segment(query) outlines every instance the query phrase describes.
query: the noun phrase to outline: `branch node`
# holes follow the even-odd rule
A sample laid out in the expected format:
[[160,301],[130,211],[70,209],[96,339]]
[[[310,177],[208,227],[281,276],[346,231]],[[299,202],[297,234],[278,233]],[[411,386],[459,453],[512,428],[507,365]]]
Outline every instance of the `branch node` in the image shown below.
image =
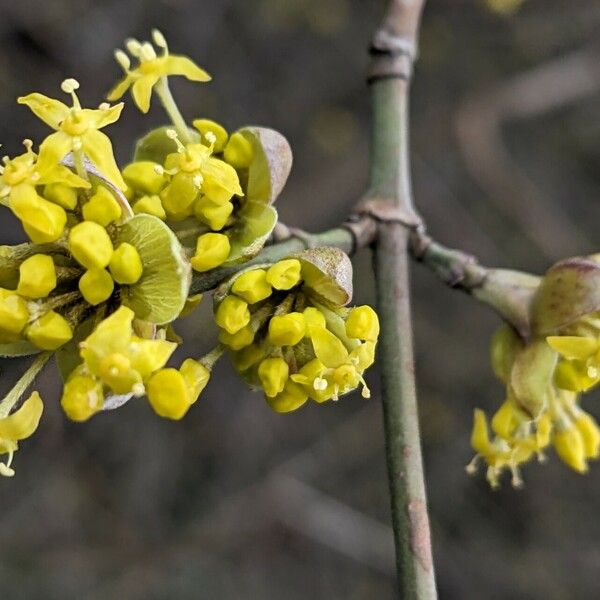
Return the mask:
[[425,230],[425,225],[421,217],[414,210],[401,206],[386,198],[372,196],[361,201],[353,210],[353,214],[361,216],[367,216],[379,223],[394,223],[399,224],[410,230],[423,233]]

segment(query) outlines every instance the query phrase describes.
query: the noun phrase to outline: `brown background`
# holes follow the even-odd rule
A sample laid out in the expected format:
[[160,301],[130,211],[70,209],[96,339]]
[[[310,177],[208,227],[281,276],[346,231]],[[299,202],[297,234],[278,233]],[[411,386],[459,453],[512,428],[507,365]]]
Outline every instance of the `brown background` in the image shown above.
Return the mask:
[[[181,424],[159,420],[142,400],[82,425],[66,423],[59,411],[57,375],[49,368],[41,379],[47,409],[37,435],[21,445],[15,480],[0,482],[0,596],[18,599],[311,598],[394,598],[394,578],[377,372],[370,373],[374,396],[369,402],[356,395],[282,417],[270,412],[259,396],[250,394],[223,363],[200,401]],[[562,256],[597,250],[600,126],[600,4],[595,0],[529,0],[518,15],[507,20],[491,14],[480,0],[431,0],[426,10],[413,98],[412,137],[416,199],[432,233],[444,242],[477,254],[485,263],[541,271]],[[362,0],[108,0],[21,1],[0,3],[0,137],[5,153],[17,154],[22,137],[40,140],[47,130],[13,99],[34,89],[54,96],[63,77],[77,76],[83,102],[96,106],[119,73],[110,53],[129,35],[147,37],[152,26],[161,27],[175,51],[192,55],[215,76],[212,84],[199,87],[178,80],[173,85],[185,115],[214,117],[232,128],[246,124],[272,125],[288,136],[295,153],[294,171],[279,204],[282,221],[309,229],[323,229],[338,223],[366,184],[370,108],[363,78],[369,36],[381,11],[381,3]],[[590,598],[598,593],[600,467],[583,478],[552,460],[525,468],[526,489],[490,491],[481,476],[468,479],[463,468],[471,457],[468,440],[473,406],[494,410],[504,393],[493,379],[487,357],[487,342],[497,322],[493,315],[459,293],[445,289],[418,265],[414,271],[416,347],[425,459],[439,586],[442,598],[545,599]],[[129,101],[121,121],[110,129],[120,161],[126,161],[135,137],[164,119],[157,106],[144,120]],[[206,350],[214,331],[201,314],[182,323],[189,353]],[[373,301],[367,252],[355,258],[357,302]],[[2,213],[2,239],[9,243],[22,238],[7,210]],[[7,388],[25,362],[2,362],[2,387]],[[593,396],[583,404],[598,415]]]

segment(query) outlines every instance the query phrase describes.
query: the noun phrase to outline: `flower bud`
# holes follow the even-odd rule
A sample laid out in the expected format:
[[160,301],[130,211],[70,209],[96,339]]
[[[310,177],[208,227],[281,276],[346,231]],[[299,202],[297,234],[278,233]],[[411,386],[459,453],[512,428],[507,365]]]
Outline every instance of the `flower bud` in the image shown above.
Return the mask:
[[162,220],[166,220],[166,213],[162,205],[162,201],[158,195],[143,195],[133,206],[133,210],[135,214],[145,213],[156,217]]
[[223,204],[215,204],[205,197],[201,197],[194,203],[194,212],[198,219],[207,224],[211,229],[216,231],[220,230],[226,225],[229,218],[232,213],[234,208],[232,203],[228,201]]
[[80,369],[76,369],[68,379],[64,386],[61,402],[63,410],[69,419],[79,422],[85,421],[102,409],[104,402],[104,396],[101,382],[93,377],[82,373]]
[[25,332],[27,339],[37,347],[43,350],[55,350],[66,343],[72,338],[73,334],[72,328],[66,319],[61,315],[51,310],[28,326]]
[[210,378],[210,370],[198,361],[190,358],[184,360],[179,370],[183,377],[188,387],[190,398],[190,403],[195,403],[201,393],[206,386]]
[[243,372],[249,369],[265,357],[265,351],[262,347],[255,344],[251,344],[236,352],[232,356],[234,366],[238,372]]
[[217,267],[227,260],[230,252],[230,244],[229,239],[226,235],[217,233],[207,233],[198,237],[195,255],[192,257],[191,262],[193,269],[199,272],[204,272]]
[[326,321],[325,317],[321,311],[314,307],[308,307],[304,309],[303,314],[307,329],[308,329],[312,326],[322,327],[326,327]]
[[163,189],[160,195],[163,207],[168,217],[173,220],[178,221],[182,220],[192,215],[194,203],[199,194],[199,190],[192,175],[187,173],[178,173],[173,178],[167,187]]
[[44,187],[43,195],[45,199],[58,205],[67,210],[73,210],[76,208],[78,201],[78,194],[76,189],[67,185],[59,183],[50,183]]
[[247,303],[243,300],[235,296],[227,296],[219,305],[215,314],[215,320],[218,326],[224,329],[230,334],[234,334],[250,323],[250,314]]
[[290,380],[289,379],[286,383],[282,392],[273,397],[266,396],[266,400],[269,405],[275,412],[282,413],[287,413],[296,410],[306,403],[308,395],[302,386],[297,384]]
[[11,341],[17,338],[29,320],[29,313],[26,301],[14,292],[0,288],[0,337],[7,341]]
[[156,168],[161,166],[151,161],[136,161],[126,166],[122,172],[123,178],[128,185],[135,190],[150,195],[158,194],[167,183],[167,179],[161,169]]
[[177,344],[172,342],[161,339],[143,339],[134,337],[128,346],[128,355],[132,368],[139,373],[142,380],[149,378],[151,374],[163,367],[166,363],[176,348]]
[[55,241],[62,235],[66,222],[66,214],[63,208],[34,194],[29,197],[15,197],[11,195],[10,206],[14,214],[20,219],[27,234],[34,243],[47,243]]
[[376,341],[380,330],[378,317],[375,311],[369,305],[365,305],[352,308],[345,323],[346,334],[351,338],[359,339],[365,341]]
[[79,289],[86,301],[92,305],[97,305],[103,302],[109,298],[113,292],[114,288],[114,281],[106,270],[93,268],[86,271],[79,280]]
[[120,206],[112,193],[105,186],[99,186],[96,192],[82,208],[83,218],[87,221],[92,221],[104,227],[113,222],[121,218],[122,211]]
[[252,343],[254,339],[254,332],[251,326],[247,325],[234,334],[231,334],[224,330],[221,331],[219,335],[219,341],[235,351],[238,351]]
[[132,245],[128,243],[121,243],[113,253],[109,263],[109,270],[113,278],[116,283],[129,285],[134,284],[141,278],[143,270],[142,262],[139,254],[136,248]]
[[263,269],[255,269],[241,274],[235,281],[232,287],[232,291],[250,304],[256,303],[265,299],[271,295],[272,291],[271,285],[266,281],[266,271]]
[[55,288],[57,283],[55,266],[51,256],[42,254],[36,254],[25,260],[19,267],[19,282],[17,288],[17,293],[32,299],[44,298]]
[[282,316],[275,316],[269,321],[268,336],[269,342],[276,346],[293,346],[300,342],[304,336],[306,331],[306,326],[303,314],[298,312],[293,312]]
[[277,357],[264,359],[260,364],[258,368],[258,375],[263,389],[266,396],[273,397],[282,392],[289,376],[289,366],[283,358]]
[[252,145],[241,133],[237,132],[231,135],[224,149],[224,157],[227,163],[228,163],[237,169],[247,168],[253,160],[253,150]]
[[151,377],[146,386],[146,391],[149,402],[154,410],[159,416],[175,420],[181,419],[187,412],[191,404],[190,394],[184,376],[177,370],[173,368],[167,368],[160,370]]
[[491,426],[493,431],[502,438],[509,439],[516,425],[514,404],[508,398],[500,407],[494,415],[491,422]]
[[224,127],[214,121],[207,119],[195,119],[192,123],[195,128],[204,136],[208,133],[212,133],[215,139],[213,149],[213,153],[219,153],[223,151],[228,139],[228,134]]
[[286,259],[278,262],[271,266],[267,271],[267,282],[274,288],[278,290],[289,290],[301,281],[301,263],[296,259]]
[[73,227],[70,232],[69,237],[69,248],[74,258],[83,266],[88,269],[104,269],[109,263],[113,250],[113,246],[109,236],[105,229],[97,223],[89,221],[85,221]]

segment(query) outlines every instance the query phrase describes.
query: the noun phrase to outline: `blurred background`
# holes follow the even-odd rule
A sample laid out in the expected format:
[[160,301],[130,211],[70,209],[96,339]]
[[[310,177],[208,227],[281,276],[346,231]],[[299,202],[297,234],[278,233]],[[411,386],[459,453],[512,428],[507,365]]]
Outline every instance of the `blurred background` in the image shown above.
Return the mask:
[[[58,406],[59,387],[55,370],[48,368],[40,380],[47,406],[41,427],[16,456],[16,478],[0,482],[0,596],[16,599],[317,598],[371,599],[396,597],[377,370],[369,375],[374,394],[369,402],[357,395],[283,416],[271,413],[260,396],[249,393],[226,364],[220,364],[201,400],[180,424],[158,419],[143,400],[79,425],[65,422]],[[527,0],[515,14],[497,14],[482,0],[429,0],[424,16],[421,50],[413,92],[412,135],[414,183],[418,204],[435,238],[478,255],[484,264],[542,272],[559,257],[598,250],[600,169],[600,3],[596,0]],[[384,3],[361,0],[57,0],[0,2],[0,139],[5,153],[18,154],[23,137],[40,138],[48,132],[15,98],[33,90],[56,96],[66,76],[79,78],[83,103],[96,106],[120,74],[111,53],[130,34],[146,40],[154,25],[163,30],[175,52],[189,54],[214,75],[213,83],[201,87],[176,79],[172,85],[185,116],[215,118],[231,128],[247,124],[271,125],[289,137],[296,164],[278,205],[283,222],[318,231],[339,223],[365,186],[368,165],[369,103],[364,79],[368,42]],[[498,320],[486,309],[442,285],[418,264],[413,271],[416,351],[424,451],[438,581],[442,599],[563,599],[596,597],[600,564],[600,521],[595,516],[600,498],[600,465],[582,478],[551,457],[546,465],[530,464],[524,469],[525,489],[490,491],[482,474],[468,478],[463,467],[470,459],[469,437],[474,406],[492,411],[504,398],[488,364],[487,345]],[[158,106],[143,118],[128,99],[122,119],[110,129],[119,160],[127,162],[135,136],[165,120]],[[200,353],[211,345],[202,311],[182,324],[188,341],[184,352]],[[366,251],[355,258],[357,302],[373,302],[370,257]],[[8,388],[26,362],[0,362],[1,386]],[[23,238],[6,210],[0,226],[4,244]],[[593,394],[583,405],[600,416]]]

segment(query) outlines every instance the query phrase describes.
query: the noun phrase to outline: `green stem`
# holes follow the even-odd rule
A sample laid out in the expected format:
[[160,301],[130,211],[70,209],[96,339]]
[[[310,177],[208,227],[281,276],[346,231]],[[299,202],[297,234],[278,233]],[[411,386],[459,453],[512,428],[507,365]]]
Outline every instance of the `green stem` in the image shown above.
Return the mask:
[[29,387],[33,382],[48,360],[52,356],[52,352],[43,352],[36,357],[33,362],[0,403],[0,419],[8,416],[13,408]]
[[[379,362],[381,366],[385,439],[392,517],[400,594],[404,600],[429,600],[437,597],[431,551],[429,521],[427,510],[416,395],[409,282],[408,228],[397,222],[381,222],[374,252],[378,309],[382,325],[379,349]],[[418,26],[424,0],[389,0],[387,15],[373,42],[374,54],[370,75],[373,115],[372,152],[369,196],[387,201],[407,215],[414,214],[410,173],[408,129],[408,94]]]
[[179,138],[183,144],[187,144],[193,141],[190,135],[188,127],[173,97],[169,87],[167,77],[162,77],[156,85],[155,89],[160,100],[167,114],[171,120],[178,134]]

